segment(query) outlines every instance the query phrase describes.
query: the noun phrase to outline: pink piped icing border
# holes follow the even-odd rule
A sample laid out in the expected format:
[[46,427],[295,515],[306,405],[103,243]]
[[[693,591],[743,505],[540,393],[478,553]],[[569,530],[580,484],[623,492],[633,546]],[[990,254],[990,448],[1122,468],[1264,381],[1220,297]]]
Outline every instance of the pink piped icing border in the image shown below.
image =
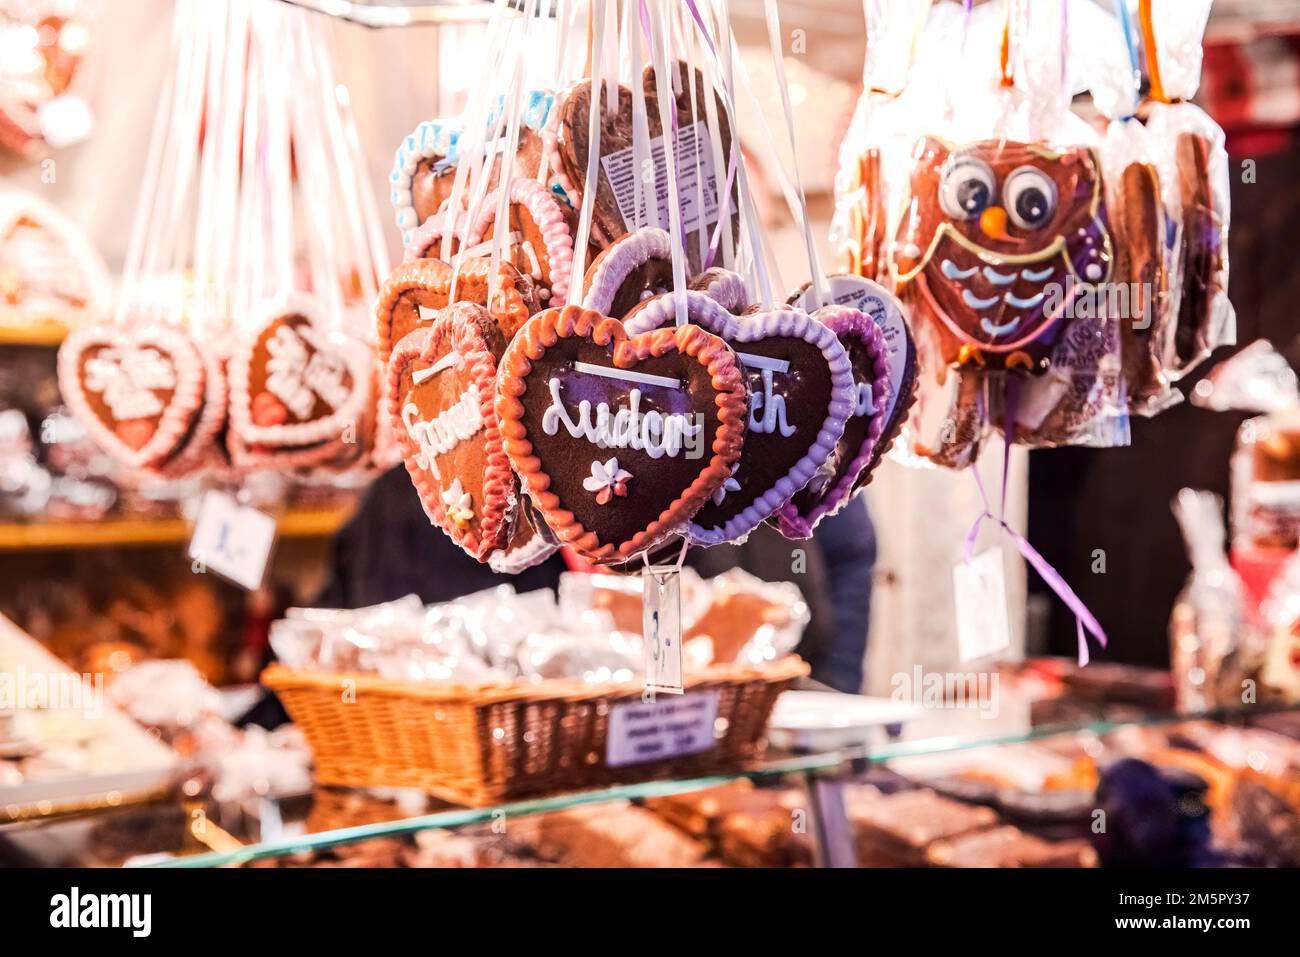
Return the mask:
[[[751,531],[773,514],[808,483],[832,453],[853,411],[856,392],[849,357],[833,330],[794,308],[780,308],[742,318],[733,317],[723,306],[699,291],[686,291],[688,314],[694,323],[725,340],[732,347],[772,337],[800,338],[818,348],[827,360],[831,379],[831,398],[828,411],[808,452],[782,477],[721,528],[705,528],[692,521],[686,525],[686,535],[692,543],[704,546],[743,541]],[[647,301],[625,322],[628,333],[634,335],[675,322],[675,294],[666,294]]]
[[627,234],[606,248],[592,264],[585,279],[582,306],[605,315],[609,314],[617,290],[636,268],[653,259],[672,259],[671,240],[667,231],[657,227],[643,227]]
[[295,293],[281,298],[263,312],[248,334],[237,341],[228,366],[230,393],[230,424],[245,446],[262,446],[270,449],[309,446],[330,441],[341,436],[348,424],[354,424],[359,430],[372,392],[372,350],[364,343],[336,334],[329,336],[330,342],[347,364],[354,387],[344,406],[314,421],[286,425],[258,426],[252,421],[250,387],[251,364],[257,341],[270,325],[286,316],[303,315],[314,328],[322,329],[319,304],[311,297]]
[[[161,326],[139,327],[96,325],[74,329],[63,342],[58,355],[58,376],[62,394],[71,409],[99,445],[129,468],[148,469],[158,465],[175,453],[189,431],[195,415],[199,414],[204,399],[205,377],[203,362],[194,344],[181,329]],[[176,374],[176,386],[152,436],[140,449],[132,449],[99,419],[86,396],[80,373],[81,354],[94,346],[112,347],[125,345],[153,346],[165,354],[171,361]]]
[[[455,303],[446,309],[428,326],[419,328],[402,339],[394,349],[387,368],[387,398],[391,425],[402,451],[403,461],[430,520],[474,558],[483,563],[504,544],[508,534],[509,520],[517,495],[515,476],[504,449],[495,406],[496,361],[473,318],[476,306]],[[460,528],[448,519],[442,497],[443,487],[413,462],[419,451],[401,420],[401,378],[411,363],[419,359],[432,362],[441,357],[447,345],[461,356],[456,370],[465,373],[479,389],[485,463],[482,501],[475,504],[482,536]]]
[[[509,201],[513,204],[523,205],[536,223],[542,235],[551,272],[551,302],[562,302],[567,296],[572,272],[574,252],[574,238],[560,207],[560,201],[542,184],[535,179],[515,178],[509,186]],[[478,219],[470,229],[464,245],[472,247],[482,242],[487,229],[495,220],[497,203],[490,198],[484,203]]]
[[838,338],[855,337],[861,339],[872,358],[871,384],[873,401],[870,426],[861,446],[854,452],[847,471],[826,493],[807,515],[801,515],[792,500],[777,510],[776,521],[779,531],[787,538],[802,539],[810,537],[817,523],[823,518],[834,514],[852,498],[855,485],[872,462],[875,450],[885,426],[885,413],[890,397],[888,351],[881,330],[871,318],[858,310],[838,305],[827,305],[816,311],[812,317],[827,326]]

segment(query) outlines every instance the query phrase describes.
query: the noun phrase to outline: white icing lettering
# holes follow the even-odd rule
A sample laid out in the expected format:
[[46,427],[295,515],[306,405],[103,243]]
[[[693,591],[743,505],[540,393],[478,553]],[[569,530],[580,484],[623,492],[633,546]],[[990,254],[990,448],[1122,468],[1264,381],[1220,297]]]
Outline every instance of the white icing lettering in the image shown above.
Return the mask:
[[854,415],[859,416],[869,415],[873,412],[874,403],[871,383],[867,382],[859,382],[856,387],[856,397]]
[[267,389],[284,403],[298,420],[308,420],[318,398],[332,409],[339,409],[348,399],[347,366],[341,355],[325,349],[310,328],[281,325],[266,343],[270,357],[267,362]]
[[764,368],[762,372],[763,391],[753,391],[751,395],[748,427],[750,431],[762,433],[774,433],[779,430],[783,438],[795,434],[796,428],[787,421],[785,397],[773,392],[774,370]]
[[593,421],[591,402],[583,399],[578,404],[576,421],[561,399],[561,383],[556,377],[549,380],[552,403],[543,414],[542,428],[547,435],[557,435],[562,425],[573,438],[583,438],[596,445],[609,448],[630,448],[642,451],[653,460],[663,456],[676,457],[680,452],[686,439],[694,438],[702,432],[704,424],[692,421],[693,416],[686,413],[663,413],[653,410],[643,415],[640,410],[641,392],[637,387],[628,391],[629,406],[612,413],[608,403],[602,402],[597,405]]
[[476,385],[464,392],[458,401],[429,421],[419,420],[420,411],[414,402],[409,402],[403,407],[401,418],[408,434],[421,450],[415,457],[416,466],[431,472],[437,480],[441,478],[435,456],[451,451],[461,442],[470,438],[483,427],[481,400]]
[[101,351],[85,364],[85,388],[90,391],[102,393],[103,399],[114,419],[120,422],[156,416],[163,411],[163,404],[152,390],[173,390],[176,385],[175,367],[160,352],[153,348],[131,349],[108,348]]

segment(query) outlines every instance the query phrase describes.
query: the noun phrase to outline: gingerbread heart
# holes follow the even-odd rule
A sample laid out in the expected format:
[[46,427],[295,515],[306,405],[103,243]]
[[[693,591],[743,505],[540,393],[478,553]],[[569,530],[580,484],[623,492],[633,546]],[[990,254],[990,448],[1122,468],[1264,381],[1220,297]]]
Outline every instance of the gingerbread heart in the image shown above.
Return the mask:
[[393,270],[381,289],[376,304],[376,315],[378,350],[381,360],[386,362],[394,345],[424,322],[430,321],[435,311],[448,305],[453,291],[456,300],[486,305],[508,339],[537,308],[535,286],[530,278],[521,274],[506,261],[499,265],[501,279],[489,304],[490,259],[471,256],[462,260],[458,271],[450,265],[437,259],[423,259],[401,264]]
[[795,539],[809,538],[822,517],[833,514],[849,500],[875,457],[875,447],[883,433],[889,396],[889,369],[887,348],[879,327],[864,313],[844,306],[827,305],[813,313],[813,318],[827,326],[839,339],[848,356],[855,385],[855,398],[852,413],[832,454],[806,485],[777,511],[777,527],[785,537]]
[[11,325],[56,318],[71,324],[82,318],[97,318],[106,309],[111,297],[111,284],[103,260],[78,226],[49,204],[33,194],[12,190],[0,194],[0,322]]
[[688,281],[688,289],[701,292],[718,302],[730,313],[740,315],[747,307],[749,299],[743,278],[736,272],[720,267],[711,267]]
[[70,407],[100,446],[129,468],[148,469],[162,465],[184,445],[201,415],[205,386],[205,370],[197,349],[181,330],[167,327],[124,327],[103,325],[78,328],[69,335],[59,351],[58,370],[61,391]]
[[522,496],[516,508],[508,540],[504,548],[494,552],[488,558],[488,565],[499,574],[517,574],[542,562],[558,551],[559,545],[555,535],[546,525],[528,496]]
[[241,443],[262,452],[296,452],[360,433],[372,395],[372,352],[364,344],[327,329],[320,320],[317,304],[305,296],[291,296],[265,312],[252,334],[237,341],[228,368],[230,387],[230,422]]
[[582,306],[610,317],[622,319],[644,299],[672,290],[671,240],[667,231],[654,227],[645,227],[625,235],[607,247],[591,264],[584,279]]
[[[855,489],[864,487],[881,459],[889,450],[902,428],[915,401],[918,366],[916,351],[903,306],[895,296],[874,280],[851,274],[836,274],[826,277],[830,304],[849,307],[865,314],[879,327],[888,353],[889,394],[883,417],[884,423],[881,436],[875,444],[871,460],[856,484]],[[813,311],[814,305],[809,284],[805,284],[789,297],[788,303],[809,312]]]
[[458,302],[439,311],[431,323],[409,334],[395,348],[389,362],[387,382],[390,414],[408,472],[432,521],[469,554],[480,561],[507,545],[516,493],[515,477],[503,450],[494,406],[497,360],[506,342],[484,306]]
[[[452,193],[458,160],[461,129],[446,120],[423,121],[397,148],[390,178],[390,197],[404,245],[411,241],[414,230],[437,213]],[[537,132],[525,125],[520,130],[512,169],[520,175],[534,175],[540,167],[544,146]],[[488,171],[490,189],[497,187],[501,174],[501,157],[496,155]]]
[[[654,73],[648,67],[643,76],[649,136],[648,155],[660,158],[654,163],[657,190],[644,190],[658,195],[659,213],[637,209],[633,149],[632,94],[626,87],[618,87],[616,111],[604,111],[605,92],[601,89],[598,149],[601,157],[592,220],[593,235],[603,247],[646,222],[667,223],[667,162]],[[696,73],[694,118],[685,63],[674,64],[680,93],[673,102],[677,112],[677,168],[673,174],[687,214],[684,221],[686,248],[692,274],[700,270],[700,236],[707,242],[720,215],[719,184],[725,183],[732,141],[730,121],[721,100],[714,94],[714,109],[719,127],[719,151],[715,153],[709,136],[706,99],[711,93],[700,70]],[[570,90],[559,108],[554,157],[558,172],[580,192],[585,192],[590,143],[590,114],[593,96],[592,80],[582,80]],[[728,206],[733,236],[738,237],[737,195],[735,190]],[[694,207],[698,181],[704,188],[703,217]]]
[[630,337],[620,322],[576,305],[534,315],[511,343],[501,363],[497,387],[497,411],[506,452],[538,511],[560,540],[595,562],[621,562],[647,551],[677,531],[721,485],[740,456],[744,432],[745,386],[734,355],[722,340],[695,326],[655,330]]
[[[746,317],[733,317],[721,305],[701,293],[685,291],[688,319],[723,339],[735,350],[745,371],[750,393],[744,452],[733,472],[688,524],[686,531],[690,541],[704,546],[740,540],[783,505],[826,465],[845,429],[854,407],[855,388],[849,356],[833,331],[801,311],[787,307]],[[675,293],[647,300],[624,320],[629,334],[636,335],[675,323]]]

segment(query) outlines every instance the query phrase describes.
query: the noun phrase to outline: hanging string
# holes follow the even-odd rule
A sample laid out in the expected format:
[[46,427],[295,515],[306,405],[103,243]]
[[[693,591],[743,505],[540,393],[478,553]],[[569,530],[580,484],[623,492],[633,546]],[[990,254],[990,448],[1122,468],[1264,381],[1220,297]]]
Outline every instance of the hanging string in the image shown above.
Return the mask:
[[1127,0],[1117,0],[1116,5],[1118,20],[1129,61],[1132,78],[1132,105],[1129,113],[1121,118],[1127,120],[1132,119],[1136,115],[1141,95],[1141,83],[1142,73],[1140,55],[1131,13]]
[[1014,87],[1014,79],[1012,69],[1011,44],[1011,29],[1014,0],[1005,0],[1005,16],[1001,38],[1000,53],[1000,85],[1004,87]]
[[1147,54],[1147,62],[1150,85],[1150,96],[1154,101],[1167,104],[1171,102],[1164,91],[1159,64],[1159,58],[1154,26],[1151,0],[1138,0],[1139,19],[1143,36],[1144,44]]

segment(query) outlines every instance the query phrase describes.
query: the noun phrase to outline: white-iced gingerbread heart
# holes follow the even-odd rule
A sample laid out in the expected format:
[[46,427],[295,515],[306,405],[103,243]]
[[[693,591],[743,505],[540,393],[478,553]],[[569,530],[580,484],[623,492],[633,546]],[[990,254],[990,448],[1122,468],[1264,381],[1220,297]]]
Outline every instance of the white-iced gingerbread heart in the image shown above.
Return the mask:
[[361,432],[372,390],[372,352],[365,344],[328,329],[320,319],[317,304],[306,297],[294,297],[268,310],[253,332],[237,344],[229,364],[230,422],[244,446],[263,451],[298,450]]
[[512,513],[517,497],[517,484],[501,443],[494,404],[497,361],[506,341],[485,306],[461,302],[439,310],[430,323],[408,334],[394,349],[387,366],[388,407],[407,469],[431,520],[472,556],[481,561],[508,543]]
[[59,384],[66,402],[101,446],[128,467],[146,469],[164,465],[190,438],[201,416],[206,385],[204,365],[195,346],[182,331],[169,327],[134,327],[101,325],[84,327],[70,334],[59,351]]

